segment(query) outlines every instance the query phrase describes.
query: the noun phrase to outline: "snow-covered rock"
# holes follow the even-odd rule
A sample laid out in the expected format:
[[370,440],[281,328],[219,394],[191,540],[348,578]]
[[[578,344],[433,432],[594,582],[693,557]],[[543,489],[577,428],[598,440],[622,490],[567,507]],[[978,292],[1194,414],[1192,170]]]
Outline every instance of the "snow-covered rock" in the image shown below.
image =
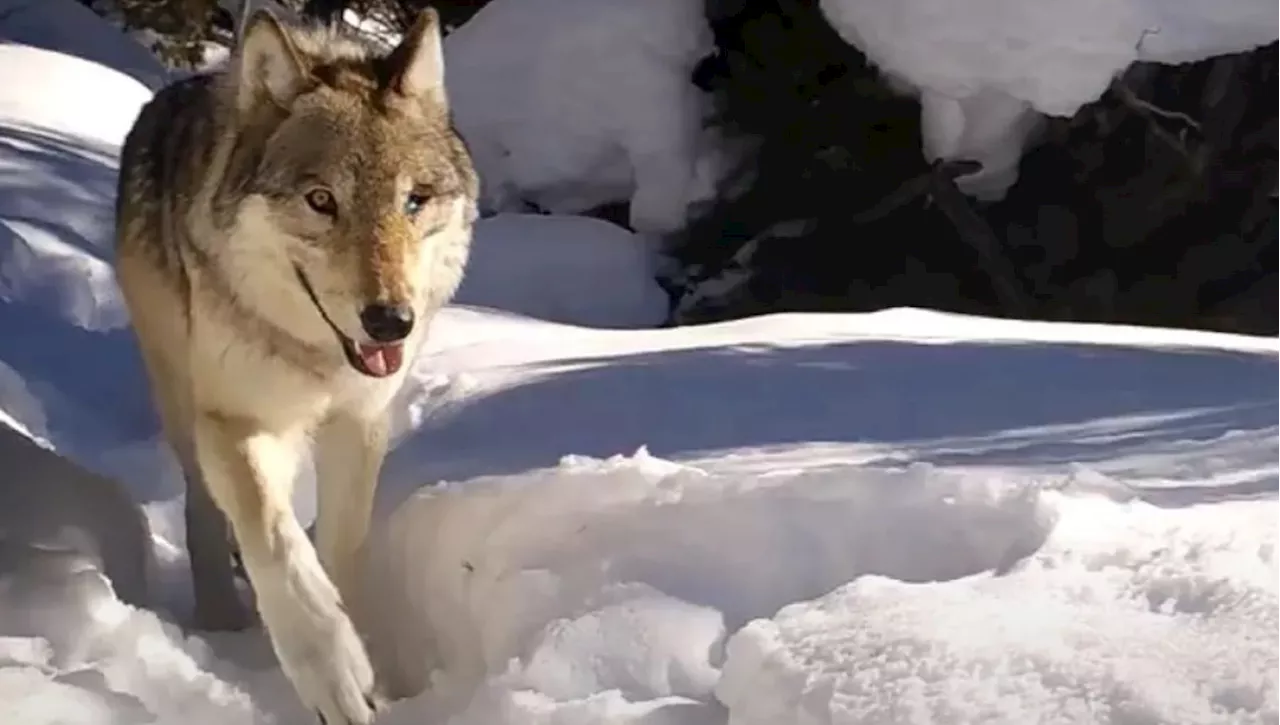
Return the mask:
[[[160,61],[148,50],[87,7],[74,0],[0,0],[0,41],[29,46],[76,56],[121,72],[154,91],[169,80],[168,72]],[[6,75],[16,73],[24,76],[22,83],[11,83],[7,77],[2,85],[28,90],[41,88],[39,80],[24,77],[27,70],[40,70],[38,65],[20,64],[11,56],[0,65]],[[96,110],[109,113],[112,104],[104,101]],[[127,95],[123,100],[127,108]]]
[[645,238],[603,220],[585,217],[525,214],[502,214],[477,221],[467,275],[454,299],[456,303],[500,309],[543,320],[587,327],[621,328],[656,327],[665,320],[669,299],[654,278],[655,249]]
[[680,228],[685,223],[689,203],[712,193],[718,151],[702,128],[708,101],[690,81],[692,69],[712,45],[699,3],[686,0],[493,0],[445,39],[446,71],[455,121],[468,143],[482,176],[483,206],[492,211],[524,211],[528,202],[553,212],[579,213],[610,202],[630,202],[630,226],[641,233],[662,233]]

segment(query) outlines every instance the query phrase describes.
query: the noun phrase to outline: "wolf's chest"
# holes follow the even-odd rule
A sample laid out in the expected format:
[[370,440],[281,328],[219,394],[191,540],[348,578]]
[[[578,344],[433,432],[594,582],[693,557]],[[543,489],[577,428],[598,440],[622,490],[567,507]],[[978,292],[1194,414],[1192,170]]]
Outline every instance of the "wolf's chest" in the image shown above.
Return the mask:
[[313,422],[335,409],[362,411],[372,414],[385,408],[403,383],[405,373],[379,379],[369,378],[350,368],[337,348],[330,351],[318,346],[308,364],[300,364],[297,355],[283,354],[268,338],[243,334],[242,330],[231,328],[225,321],[209,320],[192,339],[193,364],[192,379],[198,397],[206,397],[228,413],[242,415],[286,427]]

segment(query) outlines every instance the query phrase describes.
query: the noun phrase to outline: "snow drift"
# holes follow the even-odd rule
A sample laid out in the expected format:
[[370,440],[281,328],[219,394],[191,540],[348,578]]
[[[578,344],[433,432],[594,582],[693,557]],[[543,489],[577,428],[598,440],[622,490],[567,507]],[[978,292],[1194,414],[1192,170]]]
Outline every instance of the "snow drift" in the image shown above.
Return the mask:
[[[72,55],[127,75],[153,91],[168,81],[168,72],[157,58],[127,35],[104,21],[93,11],[76,0],[0,0],[0,40]],[[28,66],[6,63],[2,66],[8,74]],[[42,86],[25,81],[17,85],[30,90]]]
[[444,40],[450,101],[460,132],[465,136],[482,178],[482,207],[488,211],[525,211],[530,204],[559,213],[580,213],[611,202],[630,202],[630,226],[641,233],[666,233],[684,226],[690,203],[710,196],[717,177],[717,150],[702,126],[708,103],[688,80],[694,67],[712,45],[699,2],[660,0],[638,3],[627,0],[497,0],[488,4]]

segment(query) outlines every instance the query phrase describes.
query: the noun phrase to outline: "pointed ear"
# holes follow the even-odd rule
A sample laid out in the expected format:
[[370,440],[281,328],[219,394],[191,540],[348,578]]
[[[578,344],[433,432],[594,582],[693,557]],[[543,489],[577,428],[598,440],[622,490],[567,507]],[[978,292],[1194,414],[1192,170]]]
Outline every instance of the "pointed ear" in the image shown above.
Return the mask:
[[247,22],[237,53],[238,92],[237,105],[242,112],[248,111],[263,101],[271,101],[278,105],[288,105],[300,91],[307,76],[307,72],[289,36],[272,13],[260,8]]
[[445,89],[444,64],[439,16],[435,8],[429,7],[420,13],[415,22],[389,57],[391,66],[392,88],[403,97],[413,100],[428,101],[442,109],[447,108]]

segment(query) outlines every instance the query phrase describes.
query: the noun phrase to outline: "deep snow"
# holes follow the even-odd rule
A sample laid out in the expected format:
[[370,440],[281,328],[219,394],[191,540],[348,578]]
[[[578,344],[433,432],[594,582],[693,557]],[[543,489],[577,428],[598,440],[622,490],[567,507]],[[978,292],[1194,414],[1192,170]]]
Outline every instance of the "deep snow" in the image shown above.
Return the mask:
[[[458,304],[444,311],[396,409],[396,447],[385,470],[361,616],[380,662],[401,688],[433,687],[394,706],[379,723],[733,725],[859,723],[1275,723],[1277,715],[1278,340],[1186,331],[1000,321],[903,309],[863,315],[782,315],[671,330],[639,329],[655,318],[655,293],[638,237],[593,220],[502,215],[481,225],[473,270]],[[29,724],[307,722],[260,636],[181,633],[188,606],[177,472],[158,434],[108,263],[116,146],[147,92],[139,82],[88,61],[20,46],[0,46],[0,69],[23,68],[22,82],[0,83],[0,500],[0,722]],[[312,506],[305,476],[297,497],[306,516]]]

